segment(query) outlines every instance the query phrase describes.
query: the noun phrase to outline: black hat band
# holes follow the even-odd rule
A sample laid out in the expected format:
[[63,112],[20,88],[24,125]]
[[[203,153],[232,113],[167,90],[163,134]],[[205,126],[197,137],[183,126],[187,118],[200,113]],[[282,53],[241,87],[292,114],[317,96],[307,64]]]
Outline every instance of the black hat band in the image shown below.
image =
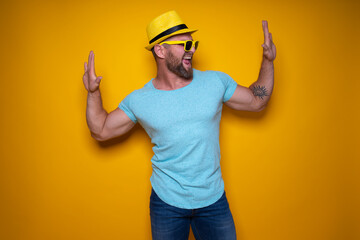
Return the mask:
[[189,29],[188,28],[185,24],[182,24],[175,26],[159,34],[151,40],[149,41],[149,45],[150,44],[163,37],[171,34],[179,30],[185,29]]

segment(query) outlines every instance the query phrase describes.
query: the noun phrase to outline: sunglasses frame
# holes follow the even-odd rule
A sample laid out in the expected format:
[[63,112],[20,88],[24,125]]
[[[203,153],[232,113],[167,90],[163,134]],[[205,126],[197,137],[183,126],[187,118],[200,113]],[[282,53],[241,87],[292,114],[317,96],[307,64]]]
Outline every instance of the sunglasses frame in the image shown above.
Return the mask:
[[[165,44],[174,45],[183,44],[184,46],[184,50],[185,52],[189,52],[194,46],[196,51],[197,47],[198,49],[199,41],[190,40],[186,40],[184,41],[165,41],[160,43],[159,45]],[[186,50],[186,43],[188,42],[192,42],[191,48],[188,50]]]

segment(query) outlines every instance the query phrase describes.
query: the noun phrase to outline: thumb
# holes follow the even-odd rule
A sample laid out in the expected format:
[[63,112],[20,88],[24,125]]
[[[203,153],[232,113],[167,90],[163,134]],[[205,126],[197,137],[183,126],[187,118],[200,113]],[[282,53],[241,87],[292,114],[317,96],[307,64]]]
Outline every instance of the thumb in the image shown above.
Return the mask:
[[102,78],[101,76],[100,76],[96,78],[95,82],[98,84],[99,84]]
[[263,50],[268,50],[270,48],[265,44],[260,45],[265,49]]

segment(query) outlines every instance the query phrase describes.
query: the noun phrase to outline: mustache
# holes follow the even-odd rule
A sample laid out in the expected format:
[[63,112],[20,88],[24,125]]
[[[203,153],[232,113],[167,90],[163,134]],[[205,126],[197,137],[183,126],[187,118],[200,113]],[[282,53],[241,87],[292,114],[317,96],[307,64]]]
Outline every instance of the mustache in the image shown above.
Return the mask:
[[187,57],[191,57],[192,58],[193,57],[193,53],[185,53],[183,56],[183,58]]

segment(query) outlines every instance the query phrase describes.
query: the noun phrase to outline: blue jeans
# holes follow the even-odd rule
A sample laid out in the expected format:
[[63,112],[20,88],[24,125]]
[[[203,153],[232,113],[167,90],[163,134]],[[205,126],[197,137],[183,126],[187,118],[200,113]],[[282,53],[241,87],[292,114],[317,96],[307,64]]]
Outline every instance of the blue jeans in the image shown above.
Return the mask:
[[204,208],[194,209],[185,209],[179,208],[169,205],[161,200],[156,194],[154,190],[152,190],[150,201],[150,211],[152,235],[153,240],[188,240],[190,228],[190,224],[194,235],[197,240],[236,240],[236,233],[233,219],[226,196],[225,192],[219,200],[213,204]]

